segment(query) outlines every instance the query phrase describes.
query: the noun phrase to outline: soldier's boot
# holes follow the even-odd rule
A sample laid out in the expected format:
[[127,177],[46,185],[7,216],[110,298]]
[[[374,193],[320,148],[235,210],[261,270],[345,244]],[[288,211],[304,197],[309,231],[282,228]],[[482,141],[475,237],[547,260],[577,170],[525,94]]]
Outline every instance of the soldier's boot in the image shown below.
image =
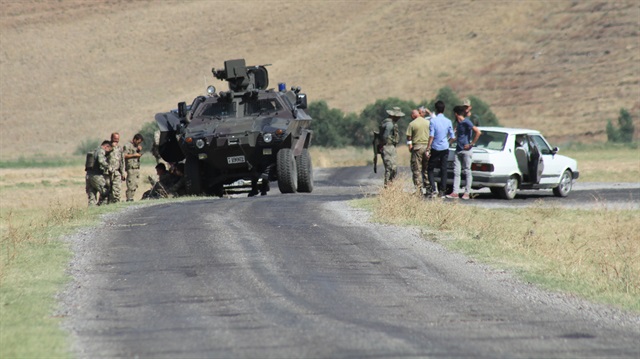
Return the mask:
[[263,176],[262,179],[262,181],[260,191],[261,196],[267,195],[267,193],[270,189],[269,180],[267,175],[267,177]]

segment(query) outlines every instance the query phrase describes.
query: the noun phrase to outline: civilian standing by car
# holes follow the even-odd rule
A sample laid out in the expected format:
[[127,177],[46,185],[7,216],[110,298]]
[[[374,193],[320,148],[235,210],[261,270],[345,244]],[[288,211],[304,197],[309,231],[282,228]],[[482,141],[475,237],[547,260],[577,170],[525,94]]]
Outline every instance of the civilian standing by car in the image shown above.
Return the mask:
[[399,119],[405,115],[400,109],[399,107],[395,107],[391,110],[387,110],[389,117],[383,120],[379,128],[380,144],[381,149],[378,150],[382,155],[383,162],[385,169],[384,185],[387,186],[387,184],[393,181],[397,174],[397,155],[396,146],[399,141],[399,131],[397,123]]
[[475,126],[467,116],[470,112],[470,107],[464,106],[456,106],[454,109],[454,115],[458,124],[456,128],[456,147],[454,159],[454,171],[453,192],[446,197],[456,199],[460,198],[458,194],[460,187],[461,172],[465,173],[465,190],[462,199],[466,200],[470,199],[470,193],[472,182],[472,173],[471,169],[472,161],[473,147],[477,142],[482,132]]
[[[436,116],[430,120],[430,130],[427,154],[429,156],[428,171],[428,177],[432,192],[433,197],[439,196],[444,197],[446,192],[447,170],[447,162],[449,150],[449,145],[453,142],[454,136],[451,120],[444,116],[445,105],[443,101],[439,100],[435,103],[435,108]],[[440,184],[436,187],[434,175],[434,170],[436,167],[440,169]]]
[[132,141],[124,145],[123,152],[125,162],[125,166],[127,174],[126,180],[127,188],[126,194],[127,202],[132,201],[138,186],[140,174],[140,158],[142,155],[142,149],[141,144],[144,140],[142,135],[138,133],[133,137]]
[[409,124],[406,132],[407,142],[411,156],[410,164],[413,175],[413,182],[418,194],[422,194],[422,189],[426,187],[425,184],[427,176],[428,158],[426,154],[428,146],[430,121],[421,116],[420,111],[416,109],[411,112],[412,121]]

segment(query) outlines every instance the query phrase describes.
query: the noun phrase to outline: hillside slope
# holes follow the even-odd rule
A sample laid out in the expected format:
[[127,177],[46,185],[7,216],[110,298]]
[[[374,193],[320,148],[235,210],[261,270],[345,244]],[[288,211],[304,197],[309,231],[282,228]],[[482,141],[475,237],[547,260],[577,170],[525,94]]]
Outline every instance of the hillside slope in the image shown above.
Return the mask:
[[214,84],[219,89],[227,88],[211,76],[211,67],[221,67],[226,59],[245,58],[248,64],[270,64],[271,85],[281,82],[302,87],[312,101],[321,99],[347,112],[357,112],[377,99],[391,96],[418,101],[433,98],[441,86],[451,86],[460,96],[475,95],[489,103],[503,125],[539,129],[556,141],[603,141],[606,118],[616,119],[622,106],[640,115],[640,5],[634,1],[528,1],[524,2],[486,1],[342,1],[254,1],[232,2],[210,1],[117,1],[113,0],[44,2],[0,0],[0,113],[3,129],[0,134],[0,160],[21,156],[70,154],[86,138],[106,138],[111,131],[119,131],[128,139],[146,122],[152,121],[154,114],[171,108],[204,92],[205,84]]

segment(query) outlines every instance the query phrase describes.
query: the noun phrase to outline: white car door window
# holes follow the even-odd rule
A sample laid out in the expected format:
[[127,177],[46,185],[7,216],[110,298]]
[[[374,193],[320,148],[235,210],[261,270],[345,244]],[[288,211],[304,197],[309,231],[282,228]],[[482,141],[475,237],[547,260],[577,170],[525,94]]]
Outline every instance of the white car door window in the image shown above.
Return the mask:
[[531,135],[530,137],[535,143],[539,149],[543,159],[544,167],[541,180],[540,181],[541,184],[546,183],[555,183],[560,175],[561,169],[558,162],[555,157],[551,148],[544,138],[540,135]]

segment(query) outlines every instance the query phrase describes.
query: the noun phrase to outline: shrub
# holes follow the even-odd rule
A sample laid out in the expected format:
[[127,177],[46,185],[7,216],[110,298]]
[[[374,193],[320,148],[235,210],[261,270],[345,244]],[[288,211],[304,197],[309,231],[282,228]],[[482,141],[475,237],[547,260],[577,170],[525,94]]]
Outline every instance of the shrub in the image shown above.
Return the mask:
[[74,152],[74,154],[79,155],[83,155],[83,156],[87,153],[93,151],[99,147],[103,140],[102,140],[98,138],[90,138],[92,139],[87,139],[83,141],[79,144]]

